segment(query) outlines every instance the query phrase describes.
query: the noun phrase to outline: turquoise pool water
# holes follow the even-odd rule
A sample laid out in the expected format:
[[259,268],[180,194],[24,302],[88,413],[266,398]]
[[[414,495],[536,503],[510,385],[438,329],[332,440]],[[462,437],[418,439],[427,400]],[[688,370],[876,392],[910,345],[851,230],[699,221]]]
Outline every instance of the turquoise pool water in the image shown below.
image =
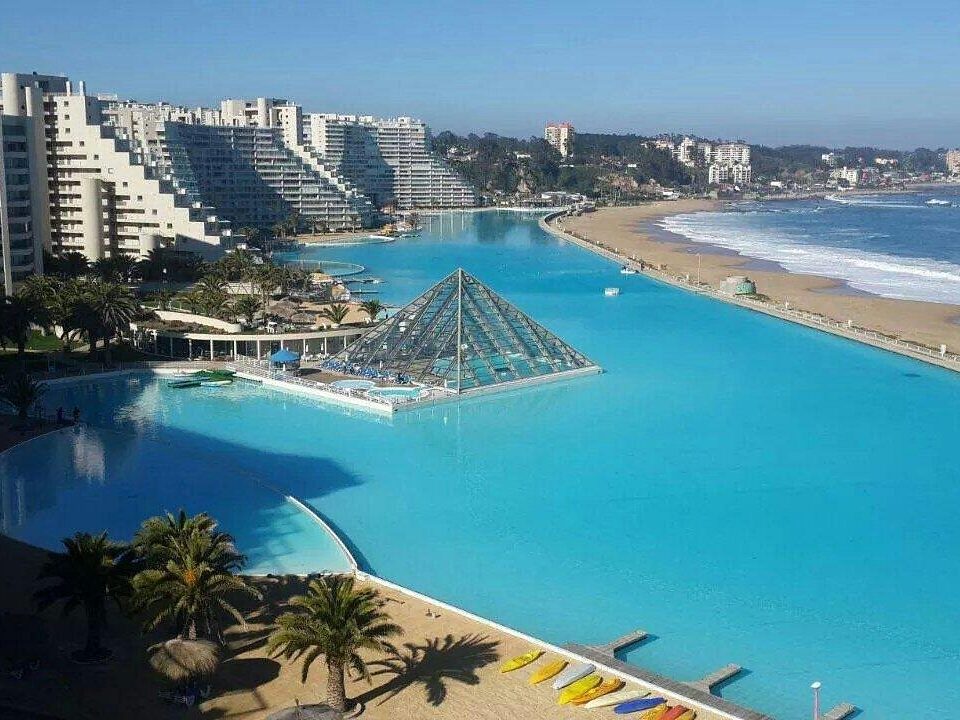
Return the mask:
[[[257,567],[323,563],[316,527],[281,512],[275,498],[253,494],[250,477],[263,478],[308,501],[335,524],[366,566],[380,575],[556,642],[603,642],[642,626],[657,637],[625,658],[681,679],[693,679],[732,661],[752,671],[723,691],[726,697],[785,718],[809,718],[811,680],[824,681],[824,704],[853,701],[871,718],[949,717],[960,703],[960,566],[954,557],[960,541],[957,439],[960,428],[960,377],[938,369],[662,286],[645,278],[620,276],[618,266],[543,234],[533,220],[505,214],[451,214],[430,218],[421,238],[328,252],[329,259],[362,264],[388,281],[381,285],[385,302],[403,303],[460,264],[605,368],[606,374],[399,414],[392,420],[327,408],[315,401],[238,382],[228,387],[169,391],[152,381],[128,379],[51,391],[47,406],[80,404],[96,438],[110,438],[89,462],[66,434],[38,440],[5,457],[2,474],[4,526],[9,533],[47,546],[80,526],[130,528],[146,513],[183,504],[219,515]],[[114,469],[108,473],[84,473],[91,461]],[[622,287],[618,298],[603,298],[604,286]]]
[[423,391],[421,388],[413,387],[381,387],[377,388],[373,388],[367,391],[368,395],[389,399],[414,399],[419,397]]

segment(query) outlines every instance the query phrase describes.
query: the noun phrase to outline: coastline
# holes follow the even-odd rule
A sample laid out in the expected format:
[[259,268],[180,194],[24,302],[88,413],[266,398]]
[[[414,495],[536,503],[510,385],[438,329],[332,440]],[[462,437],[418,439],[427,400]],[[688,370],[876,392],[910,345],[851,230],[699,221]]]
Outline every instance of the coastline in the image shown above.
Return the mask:
[[[719,296],[734,303],[773,314],[786,309],[811,313],[813,324],[863,329],[860,335],[877,333],[882,347],[883,340],[896,338],[933,350],[936,358],[920,357],[937,361],[941,343],[952,353],[960,351],[960,306],[946,304],[886,298],[852,289],[843,281],[827,277],[788,272],[779,265],[740,254],[722,247],[665,237],[665,231],[655,231],[654,224],[668,215],[719,210],[724,203],[714,200],[655,201],[639,206],[605,208],[577,217],[552,218],[545,226],[593,250],[605,250],[610,258],[625,263],[634,258],[653,268],[649,274],[660,279],[671,279],[694,291],[698,272],[705,289],[716,289],[722,280],[731,275],[748,275],[756,282],[758,291],[770,300],[762,303]],[[936,362],[957,369],[956,364]],[[932,355],[921,350],[920,356]]]

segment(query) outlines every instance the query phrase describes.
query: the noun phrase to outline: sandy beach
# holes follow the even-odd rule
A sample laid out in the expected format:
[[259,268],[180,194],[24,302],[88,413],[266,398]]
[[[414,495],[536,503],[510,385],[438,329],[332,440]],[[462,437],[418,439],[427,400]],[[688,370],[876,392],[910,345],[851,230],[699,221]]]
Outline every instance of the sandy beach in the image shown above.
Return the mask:
[[[170,720],[188,718],[234,718],[261,720],[299,700],[304,706],[323,701],[326,681],[323,659],[315,663],[305,683],[301,683],[299,663],[269,657],[263,648],[276,614],[283,611],[290,597],[303,591],[306,581],[298,576],[268,577],[254,580],[266,595],[264,604],[245,608],[247,627],[231,626],[226,633],[228,650],[213,683],[213,696],[190,710],[159,701],[157,692],[168,687],[147,665],[145,649],[166,637],[162,633],[143,636],[134,620],[122,616],[111,607],[103,643],[115,653],[112,660],[104,665],[79,666],[68,659],[69,652],[82,644],[84,629],[81,612],[65,618],[55,608],[35,616],[30,598],[45,552],[0,535],[0,554],[4,559],[4,592],[0,593],[0,670],[14,658],[40,659],[40,667],[19,681],[0,671],[0,717],[42,717],[48,720],[99,720],[103,718],[138,718],[142,720]],[[527,718],[542,720],[571,720],[587,716],[582,708],[556,706],[556,694],[547,683],[532,687],[527,684],[528,668],[509,674],[499,673],[500,662],[535,648],[526,641],[459,614],[377,585],[387,603],[386,609],[404,631],[391,655],[369,655],[372,684],[361,681],[348,682],[347,695],[364,703],[362,717],[374,720],[439,720]],[[703,720],[717,720],[720,716],[708,711],[697,714]],[[557,657],[549,652],[531,668]],[[615,717],[609,710],[593,712],[592,716]],[[15,715],[4,714],[6,707],[18,708]]]
[[673,276],[689,274],[694,281],[697,277],[699,256],[701,281],[715,287],[729,275],[748,275],[756,282],[758,291],[780,305],[789,301],[790,307],[820,314],[844,323],[850,320],[855,325],[936,348],[943,342],[951,352],[960,351],[960,307],[953,305],[884,298],[851,290],[841,281],[820,276],[790,273],[770,263],[756,261],[722,248],[686,242],[680,237],[675,243],[667,239],[667,234],[651,232],[650,225],[666,215],[719,209],[723,204],[712,200],[657,201],[639,206],[606,208],[578,217],[561,218],[555,227],[592,242],[598,242],[626,257],[635,257],[655,266],[664,266],[666,273]]

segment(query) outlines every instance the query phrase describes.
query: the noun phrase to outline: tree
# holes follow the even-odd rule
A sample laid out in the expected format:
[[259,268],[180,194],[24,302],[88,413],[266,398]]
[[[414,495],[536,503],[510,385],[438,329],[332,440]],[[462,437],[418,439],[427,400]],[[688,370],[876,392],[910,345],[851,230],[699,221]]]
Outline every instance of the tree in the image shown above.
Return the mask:
[[271,264],[266,263],[255,267],[251,274],[251,281],[257,286],[261,296],[262,311],[265,316],[268,311],[270,297],[277,288],[281,285],[282,279],[280,276],[279,268]]
[[46,385],[32,379],[28,373],[21,371],[8,378],[2,386],[2,397],[16,408],[21,425],[25,424],[28,418],[30,410],[39,400],[46,391]]
[[152,518],[144,523],[135,540],[138,555],[145,561],[147,567],[136,575],[133,582],[137,608],[148,613],[144,628],[152,630],[167,620],[173,622],[180,637],[190,639],[204,637],[223,642],[220,616],[226,612],[242,625],[245,619],[231,602],[233,595],[244,594],[260,599],[261,594],[235,574],[243,566],[245,558],[235,551],[231,535],[216,531],[217,523],[204,513],[190,518],[181,510],[178,516]]
[[54,273],[65,279],[72,278],[77,278],[85,275],[89,272],[90,264],[86,256],[82,253],[74,251],[70,251],[61,254],[56,260],[54,264]]
[[330,320],[332,324],[339,325],[343,323],[349,313],[349,309],[347,305],[340,303],[335,303],[325,308],[319,313],[321,317]]
[[17,346],[18,360],[22,370],[25,366],[25,353],[26,345],[29,340],[31,326],[36,325],[45,326],[49,321],[49,315],[43,305],[30,295],[17,295],[4,297],[0,305],[0,343],[5,347],[6,341],[10,341]]
[[385,311],[385,307],[378,299],[370,299],[372,300],[365,301],[360,304],[360,308],[368,317],[371,322],[375,321],[381,312]]
[[132,257],[124,254],[115,254],[107,258],[100,258],[93,263],[90,269],[92,274],[105,282],[124,283],[129,281],[137,263]]
[[256,313],[261,307],[261,302],[255,297],[251,295],[244,295],[233,301],[233,310],[239,318],[242,318],[248,326],[253,326]]
[[345,689],[345,673],[348,668],[369,682],[370,674],[365,662],[359,654],[360,650],[388,651],[392,649],[388,639],[403,633],[401,628],[392,622],[388,614],[382,610],[384,603],[376,589],[357,587],[353,576],[335,575],[312,580],[305,595],[293,597],[291,603],[297,610],[279,615],[276,628],[268,640],[268,649],[272,654],[282,655],[287,659],[302,659],[301,681],[305,683],[312,663],[322,655],[325,659],[328,673],[327,684],[327,703],[337,711],[344,712],[347,708]]
[[110,364],[110,342],[113,337],[129,329],[129,325],[135,314],[137,307],[132,295],[128,289],[116,284],[96,281],[90,283],[86,289],[86,298],[99,325],[99,329],[104,341],[105,363]]
[[101,645],[102,629],[106,620],[107,603],[111,599],[119,605],[130,596],[130,581],[133,557],[127,546],[110,541],[106,532],[95,535],[79,532],[71,538],[62,539],[66,552],[57,553],[51,552],[39,575],[39,579],[56,580],[55,584],[37,590],[33,596],[41,610],[59,601],[64,601],[63,613],[68,614],[79,607],[83,609],[88,623],[85,648],[74,656],[81,661],[103,659],[107,654]]

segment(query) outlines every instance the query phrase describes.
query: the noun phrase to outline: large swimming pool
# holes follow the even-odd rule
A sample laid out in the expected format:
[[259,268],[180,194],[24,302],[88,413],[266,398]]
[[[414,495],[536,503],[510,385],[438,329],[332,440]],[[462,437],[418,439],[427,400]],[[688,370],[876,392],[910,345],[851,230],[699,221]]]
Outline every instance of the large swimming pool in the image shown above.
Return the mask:
[[[56,390],[46,403],[79,404],[93,427],[33,441],[4,457],[2,509],[5,532],[47,546],[80,527],[129,533],[143,515],[167,508],[209,509],[234,533],[256,569],[290,570],[337,561],[317,525],[301,519],[260,481],[306,500],[333,522],[369,569],[390,579],[556,642],[603,642],[642,626],[657,637],[625,658],[681,679],[693,679],[732,661],[752,671],[723,692],[730,699],[788,718],[809,717],[809,683],[824,681],[824,704],[853,701],[871,718],[949,717],[960,704],[960,522],[960,469],[960,378],[939,369],[675,290],[641,277],[621,276],[617,266],[542,233],[535,221],[506,213],[435,216],[417,240],[328,251],[328,259],[361,264],[388,281],[380,286],[384,301],[402,303],[460,264],[604,367],[606,374],[400,414],[392,420],[328,408],[315,401],[247,384],[171,391],[149,378],[131,378]],[[620,297],[603,297],[606,286],[622,287]]]

